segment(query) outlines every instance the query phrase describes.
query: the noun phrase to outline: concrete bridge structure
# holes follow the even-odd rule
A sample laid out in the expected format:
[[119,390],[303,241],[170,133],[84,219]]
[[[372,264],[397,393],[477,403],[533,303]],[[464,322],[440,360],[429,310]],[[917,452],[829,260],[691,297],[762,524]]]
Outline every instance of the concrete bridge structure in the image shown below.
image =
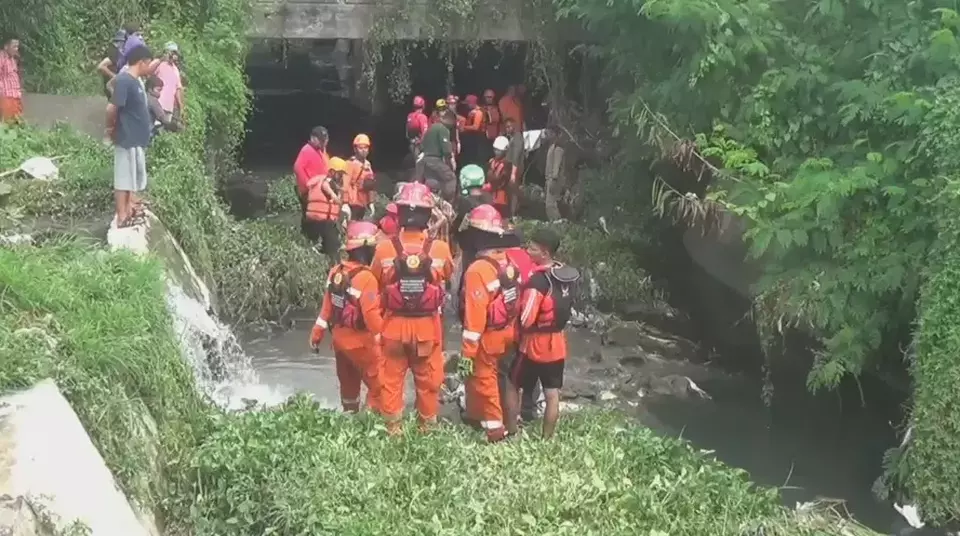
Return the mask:
[[[307,39],[365,39],[377,16],[384,16],[384,11],[390,9],[385,2],[396,0],[259,0],[254,3],[254,16],[250,37],[260,38]],[[470,28],[456,29],[450,34],[442,37],[451,40],[480,40],[527,41],[536,38],[535,30],[524,24],[524,0],[493,0],[489,15],[479,15],[480,23]],[[393,29],[398,38],[415,40],[428,38],[423,26],[417,22],[425,18],[414,13],[406,12],[409,22]],[[413,4],[408,10],[426,10],[426,3],[419,6]]]

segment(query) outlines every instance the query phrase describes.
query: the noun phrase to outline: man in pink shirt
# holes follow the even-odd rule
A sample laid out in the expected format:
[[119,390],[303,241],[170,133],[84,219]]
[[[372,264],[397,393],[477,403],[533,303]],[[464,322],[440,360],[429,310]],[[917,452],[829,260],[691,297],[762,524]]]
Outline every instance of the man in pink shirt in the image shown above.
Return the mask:
[[329,136],[326,128],[322,126],[317,126],[311,132],[309,140],[301,149],[294,163],[293,168],[296,179],[296,192],[301,205],[301,230],[303,231],[307,222],[306,217],[307,195],[308,190],[307,185],[314,177],[326,177],[328,172],[328,157],[326,150]]
[[152,67],[154,74],[162,81],[162,87],[159,98],[160,104],[164,111],[176,117],[175,111],[179,110],[179,117],[184,117],[185,111],[183,96],[183,88],[180,70],[178,64],[180,58],[179,49],[175,42],[168,42],[165,46],[165,51],[162,58],[155,61]]
[[0,50],[0,122],[7,123],[15,123],[20,121],[23,112],[22,103],[22,90],[18,59],[19,59],[19,40],[14,38],[3,38]]

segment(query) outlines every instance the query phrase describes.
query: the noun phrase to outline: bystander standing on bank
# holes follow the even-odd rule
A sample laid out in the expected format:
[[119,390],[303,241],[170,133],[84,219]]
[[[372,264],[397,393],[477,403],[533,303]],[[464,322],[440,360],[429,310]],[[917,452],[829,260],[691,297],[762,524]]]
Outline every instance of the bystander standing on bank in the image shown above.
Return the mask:
[[22,87],[19,66],[19,51],[20,43],[17,38],[9,37],[4,37],[0,51],[0,122],[7,123],[18,123],[21,119],[23,111],[22,100]]
[[154,61],[151,67],[153,74],[162,81],[162,89],[159,97],[159,101],[164,110],[174,118],[181,119],[185,117],[184,97],[181,73],[179,66],[180,52],[178,45],[173,42],[167,42],[164,48],[164,53],[162,57]]
[[147,183],[145,152],[150,143],[153,123],[149,112],[147,95],[143,84],[140,79],[149,73],[152,55],[147,47],[141,46],[129,51],[126,68],[114,80],[113,94],[107,108],[106,135],[114,143],[114,189],[116,208],[116,221],[118,229],[141,223],[143,216],[142,204],[138,194],[146,189]]
[[104,84],[103,91],[109,101],[111,94],[109,84],[119,71],[119,63],[121,54],[121,50],[125,43],[127,36],[125,30],[118,30],[114,36],[110,44],[105,51],[103,58],[97,66],[97,72],[103,79]]

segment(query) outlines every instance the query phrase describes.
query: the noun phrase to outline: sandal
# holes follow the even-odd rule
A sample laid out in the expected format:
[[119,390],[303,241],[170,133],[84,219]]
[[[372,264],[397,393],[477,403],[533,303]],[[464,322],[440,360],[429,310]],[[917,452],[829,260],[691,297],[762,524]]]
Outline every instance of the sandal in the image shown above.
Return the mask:
[[135,214],[129,217],[123,221],[117,224],[117,229],[123,229],[133,227],[137,225],[145,224],[146,220],[142,216],[138,216]]

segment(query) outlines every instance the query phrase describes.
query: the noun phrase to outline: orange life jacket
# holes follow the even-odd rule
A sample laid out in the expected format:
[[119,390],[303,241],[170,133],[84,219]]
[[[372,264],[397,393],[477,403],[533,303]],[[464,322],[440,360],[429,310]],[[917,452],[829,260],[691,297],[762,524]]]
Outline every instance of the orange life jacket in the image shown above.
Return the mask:
[[484,119],[484,123],[486,126],[486,132],[488,139],[493,140],[500,134],[500,129],[501,117],[498,105],[495,104],[491,105],[483,105]]
[[333,308],[331,325],[340,326],[356,330],[364,330],[365,326],[358,292],[352,285],[353,279],[359,272],[370,269],[365,266],[360,266],[348,271],[341,264],[333,275],[329,288],[331,303]]
[[306,217],[311,220],[320,221],[336,220],[340,212],[340,207],[330,202],[329,198],[323,190],[321,181],[308,191],[307,198]]
[[504,159],[491,158],[488,163],[487,181],[490,185],[492,191],[502,190],[507,187],[514,166]]
[[563,281],[556,276],[556,265],[549,267],[539,267],[535,269],[530,282],[530,286],[536,286],[535,278],[542,277],[546,279],[547,285],[547,290],[544,295],[533,326],[524,329],[525,332],[540,333],[555,333],[563,330],[572,316],[574,290],[573,285],[577,279]]
[[[520,286],[520,269],[508,259],[501,261],[488,256],[480,256],[473,262],[486,262],[490,264],[497,270],[498,278],[496,283],[493,297],[488,304],[487,309],[486,330],[493,331],[504,329],[513,324],[519,316],[520,310],[519,298]],[[466,306],[466,297],[461,284],[459,311],[461,324],[463,323]]]
[[411,254],[407,253],[399,237],[395,236],[390,240],[397,254],[393,266],[393,280],[383,288],[383,308],[397,316],[406,317],[426,317],[438,314],[440,307],[444,304],[445,290],[443,281],[435,280],[432,270],[432,258],[429,253],[434,240],[426,238],[419,254]]

